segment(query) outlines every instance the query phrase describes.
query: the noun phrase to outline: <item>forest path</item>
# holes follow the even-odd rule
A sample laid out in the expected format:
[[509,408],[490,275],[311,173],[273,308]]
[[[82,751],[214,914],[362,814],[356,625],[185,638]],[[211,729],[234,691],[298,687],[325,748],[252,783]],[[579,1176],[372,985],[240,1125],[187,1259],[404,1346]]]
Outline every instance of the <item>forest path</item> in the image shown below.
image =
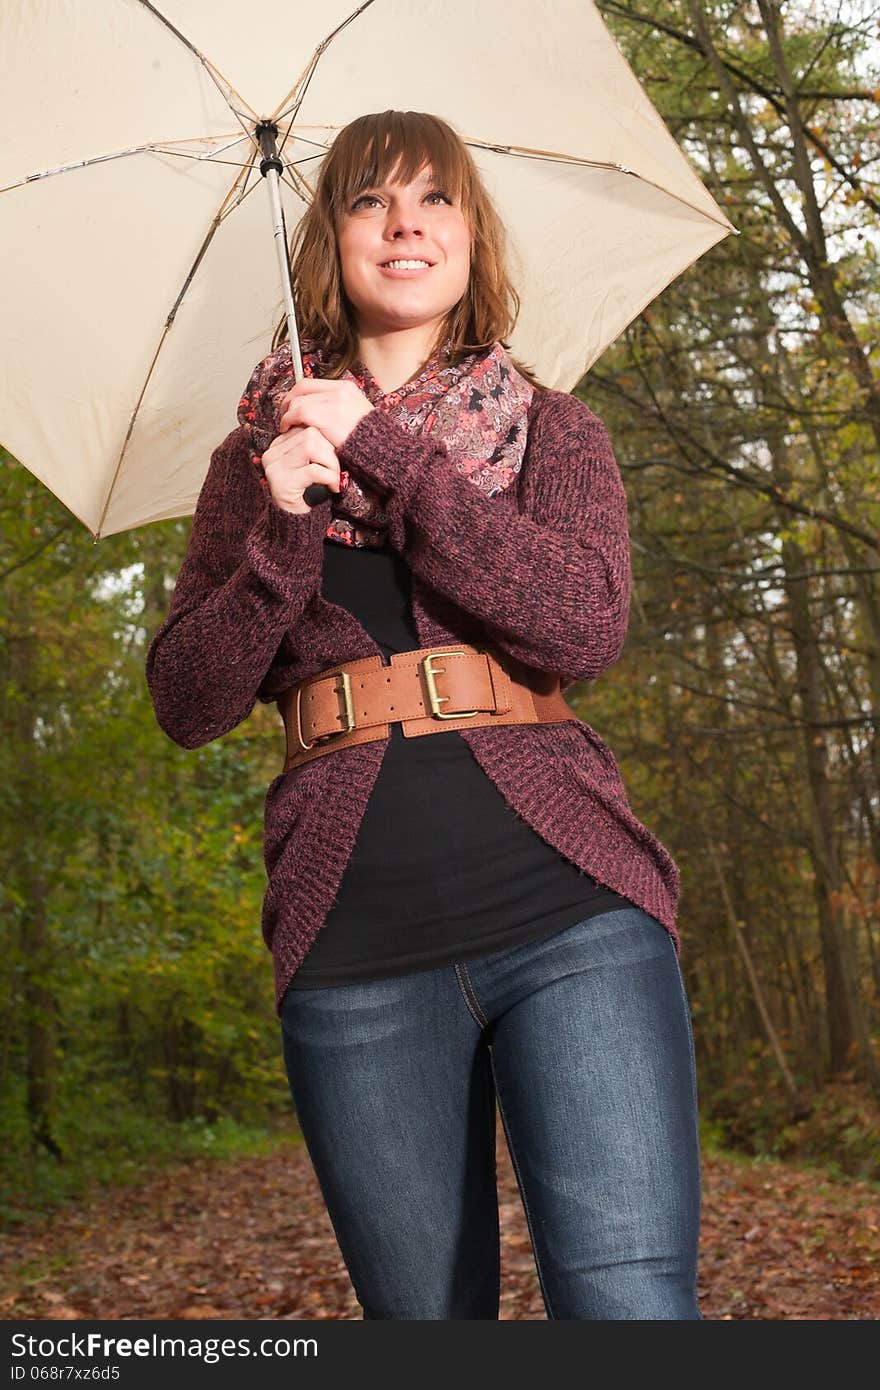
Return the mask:
[[[131,1319],[359,1319],[361,1315],[304,1145],[285,1144],[269,1155],[228,1159],[200,1158],[165,1166],[136,1185],[92,1191],[88,1198],[3,1237],[0,1243],[0,1318]],[[705,1319],[863,1320],[880,1318],[880,1186],[851,1179],[825,1178],[820,1171],[782,1163],[704,1155],[699,1303]],[[502,1238],[501,1319],[545,1320],[525,1217],[503,1137],[499,1133],[497,1156]]]

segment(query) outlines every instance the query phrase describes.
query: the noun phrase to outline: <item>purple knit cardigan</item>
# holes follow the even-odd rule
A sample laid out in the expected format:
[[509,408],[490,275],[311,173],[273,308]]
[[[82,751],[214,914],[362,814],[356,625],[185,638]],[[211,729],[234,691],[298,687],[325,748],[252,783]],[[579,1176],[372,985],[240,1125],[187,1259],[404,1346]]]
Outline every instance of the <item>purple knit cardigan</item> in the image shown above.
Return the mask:
[[[626,496],[605,428],[588,406],[564,392],[535,391],[522,470],[508,489],[490,498],[456,469],[442,442],[410,435],[378,409],[361,419],[338,452],[342,465],[385,498],[390,544],[412,570],[412,607],[420,646],[491,641],[525,664],[561,675],[563,687],[594,680],[620,656],[627,632],[631,578]],[[213,451],[167,618],[155,634],[147,655],[146,674],[157,722],[182,748],[195,749],[227,733],[248,717],[258,699],[271,702],[286,687],[343,661],[382,653],[351,612],[320,597],[324,535],[330,520],[329,499],[302,516],[280,509],[258,481],[248,428],[241,424]],[[573,715],[570,722],[459,729],[475,758],[517,815],[575,865],[654,915],[669,932],[680,956],[676,919],[681,879],[674,860],[631,810],[615,758],[595,730]],[[263,852],[268,881],[262,908],[262,932],[274,964],[276,1010],[333,904],[389,740],[383,739],[329,753],[272,780],[266,793]]]

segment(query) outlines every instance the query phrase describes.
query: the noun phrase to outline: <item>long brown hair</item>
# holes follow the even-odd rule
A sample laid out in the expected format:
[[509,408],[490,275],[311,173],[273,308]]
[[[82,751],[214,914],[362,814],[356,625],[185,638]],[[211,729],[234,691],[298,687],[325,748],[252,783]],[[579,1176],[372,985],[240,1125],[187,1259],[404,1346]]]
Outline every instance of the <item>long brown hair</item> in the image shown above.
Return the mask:
[[[359,117],[340,130],[323,162],[313,200],[297,227],[289,251],[297,323],[302,337],[320,342],[331,361],[327,375],[339,378],[358,357],[358,339],[354,309],[344,290],[336,236],[336,223],[361,190],[383,184],[396,169],[399,181],[410,182],[428,163],[441,185],[458,200],[471,233],[471,266],[468,288],[441,325],[432,350],[450,340],[450,361],[454,364],[471,353],[489,349],[498,340],[506,349],[519,313],[520,299],[506,269],[504,227],[467,148],[453,128],[436,115],[391,110]],[[275,328],[272,351],[288,338],[286,314]],[[514,365],[537,389],[545,389],[530,367],[514,359]]]

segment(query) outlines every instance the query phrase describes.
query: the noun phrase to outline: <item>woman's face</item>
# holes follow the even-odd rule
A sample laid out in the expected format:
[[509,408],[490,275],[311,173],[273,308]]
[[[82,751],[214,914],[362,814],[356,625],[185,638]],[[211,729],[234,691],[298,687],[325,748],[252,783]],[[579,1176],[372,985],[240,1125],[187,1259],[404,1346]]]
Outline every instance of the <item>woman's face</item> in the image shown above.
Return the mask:
[[432,182],[432,171],[428,165],[407,185],[395,181],[395,172],[384,187],[367,189],[355,197],[336,227],[344,289],[355,310],[360,336],[373,336],[409,328],[437,325],[465,294],[470,274],[470,230],[451,192]]

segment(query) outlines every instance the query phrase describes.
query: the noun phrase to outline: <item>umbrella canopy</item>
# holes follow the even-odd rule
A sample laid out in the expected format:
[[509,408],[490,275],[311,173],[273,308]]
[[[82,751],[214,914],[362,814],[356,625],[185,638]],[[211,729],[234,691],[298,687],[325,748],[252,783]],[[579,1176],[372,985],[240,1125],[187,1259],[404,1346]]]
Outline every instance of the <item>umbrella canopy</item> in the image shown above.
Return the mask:
[[97,537],[193,512],[213,447],[235,424],[236,402],[256,362],[267,354],[283,305],[256,127],[264,120],[277,122],[285,225],[292,230],[307,207],[323,156],[341,125],[364,113],[392,108],[429,111],[447,120],[465,139],[509,232],[511,270],[523,302],[511,349],[549,385],[566,391],[645,306],[701,254],[734,229],[676,145],[589,0],[466,0],[369,0],[355,9],[351,0],[268,0],[254,12],[234,0],[100,0],[81,6],[62,0],[4,0],[0,17],[0,105],[4,135],[0,148],[0,295],[5,309],[0,359],[0,439]]

